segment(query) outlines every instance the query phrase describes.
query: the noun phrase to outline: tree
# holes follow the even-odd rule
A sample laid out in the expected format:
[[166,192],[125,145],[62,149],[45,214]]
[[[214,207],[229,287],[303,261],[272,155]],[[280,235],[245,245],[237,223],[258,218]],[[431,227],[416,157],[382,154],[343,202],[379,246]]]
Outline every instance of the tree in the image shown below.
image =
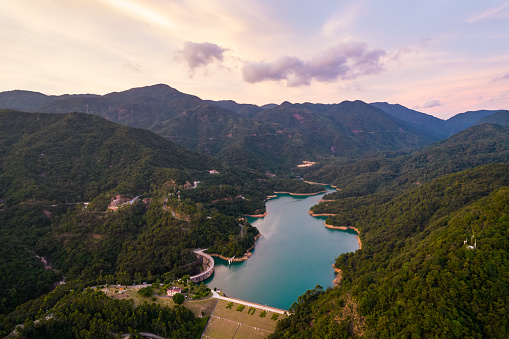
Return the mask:
[[134,275],[134,280],[135,280],[134,282],[136,283],[141,284],[142,280],[142,276],[140,272],[136,272]]
[[175,303],[175,304],[179,305],[183,303],[185,299],[184,295],[180,293],[176,293],[172,298],[172,299]]
[[147,286],[147,287],[142,288],[138,290],[138,294],[139,294],[145,297],[149,297],[153,295],[154,291],[152,287],[151,286]]

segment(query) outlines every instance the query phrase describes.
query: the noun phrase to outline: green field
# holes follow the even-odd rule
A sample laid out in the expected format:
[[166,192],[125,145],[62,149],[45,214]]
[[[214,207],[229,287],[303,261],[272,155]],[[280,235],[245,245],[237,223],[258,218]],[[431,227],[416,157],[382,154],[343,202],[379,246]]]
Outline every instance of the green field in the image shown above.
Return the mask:
[[[186,300],[183,305],[188,309],[192,311],[196,317],[201,317],[203,311],[203,316],[207,317],[211,315],[217,303],[218,299],[214,298],[207,298],[209,299],[197,300]],[[168,301],[172,303],[174,302],[172,301]]]
[[163,299],[157,298],[154,302],[151,297],[144,297],[137,293],[139,289],[132,286],[127,286],[123,285],[119,287],[118,285],[111,285],[107,287],[99,288],[97,289],[104,292],[107,295],[112,298],[117,299],[133,299],[135,307],[140,305],[145,302],[150,303],[157,303],[163,305],[174,306],[173,301],[169,300],[167,301]]
[[[265,317],[261,318],[259,315],[263,312],[261,309],[255,309],[254,314],[248,314],[250,307],[246,305],[242,311],[237,311],[238,303],[233,303],[231,309],[227,308],[228,302],[224,300],[218,300],[216,307],[204,332],[204,337],[219,338],[264,338],[274,331],[276,326],[277,321],[271,319],[274,314],[273,312],[267,312]],[[278,314],[278,321],[287,315]]]

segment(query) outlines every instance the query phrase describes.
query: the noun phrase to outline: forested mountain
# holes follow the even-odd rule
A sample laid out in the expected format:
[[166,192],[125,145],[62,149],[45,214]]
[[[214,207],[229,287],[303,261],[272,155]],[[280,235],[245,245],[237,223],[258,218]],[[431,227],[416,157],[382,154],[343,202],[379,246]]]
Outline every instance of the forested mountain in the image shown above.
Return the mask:
[[[328,105],[306,103],[257,106],[248,104],[238,104],[233,101],[206,101],[194,96],[182,93],[166,85],[160,84],[102,95],[81,95],[45,96],[39,93],[18,91],[0,93],[0,107],[13,107],[29,111],[52,113],[86,112],[101,116],[124,125],[149,129],[185,147],[216,157],[227,164],[245,166],[265,170],[285,172],[305,160],[315,160],[321,157],[335,157],[356,158],[377,152],[419,147],[442,138],[448,134],[435,126],[441,120],[415,111],[410,114],[397,112],[408,110],[403,107],[381,103],[369,105],[359,101]],[[477,122],[463,117],[450,122],[453,129],[469,127]],[[479,115],[472,113],[465,116]]]
[[[68,279],[111,281],[132,279],[135,274],[167,280],[199,272],[200,267],[191,251],[197,248],[208,248],[210,252],[228,256],[242,256],[247,249],[253,246],[258,230],[239,218],[245,214],[256,214],[265,212],[264,201],[274,190],[290,189],[294,192],[315,192],[322,189],[296,180],[280,178],[269,179],[265,174],[245,168],[224,168],[218,161],[186,149],[150,131],[123,126],[94,115],[79,113],[59,114],[31,113],[3,110],[0,114],[0,237],[6,241],[0,251],[0,314],[9,312],[22,303],[49,291],[52,285],[64,275]],[[57,271],[46,269],[37,256],[46,257]]]
[[[80,113],[62,114],[27,113],[3,110],[0,115],[0,236],[5,242],[0,251],[0,313],[6,313],[22,303],[50,290],[52,284],[64,275],[68,278],[95,279],[100,275],[116,280],[119,273],[125,272],[131,278],[135,273],[147,275],[149,271],[155,276],[166,274],[172,277],[195,273],[200,265],[188,265],[196,260],[190,250],[200,247],[225,255],[239,255],[253,245],[257,230],[248,224],[239,224],[238,217],[244,214],[257,213],[264,210],[264,200],[279,184],[272,185],[262,173],[246,169],[223,169],[217,161],[185,149],[149,131],[119,125],[94,115]],[[46,269],[36,255],[47,257],[56,271]],[[199,189],[201,199],[194,199],[192,194],[185,191]],[[210,169],[217,170],[220,174],[209,174]],[[296,189],[304,190],[309,189],[307,185]],[[124,206],[112,203],[124,202]]]
[[37,112],[53,113],[86,112],[101,116],[118,123],[129,126],[148,129],[152,129],[159,124],[178,115],[183,111],[194,107],[203,101],[197,97],[182,93],[166,85],[161,84],[146,87],[136,88],[121,92],[115,92],[100,96],[81,96],[69,98],[62,96],[38,108]]
[[484,110],[478,111],[471,111],[458,114],[446,120],[445,128],[448,132],[450,136],[465,129],[471,126],[476,124],[479,120],[483,118],[492,115],[498,111]]
[[318,288],[303,295],[291,308],[294,314],[279,323],[273,338],[284,337],[304,338],[333,336],[338,337],[361,336],[370,338],[389,337],[449,337],[453,338],[476,337],[505,338],[509,335],[506,307],[509,302],[509,277],[507,273],[509,242],[507,235],[509,228],[509,166],[505,164],[492,164],[441,177],[427,184],[393,195],[390,200],[378,199],[377,195],[329,201],[324,211],[338,214],[325,221],[330,224],[356,227],[360,232],[363,243],[362,250],[341,255],[334,265],[343,271],[340,286],[324,291]]
[[[503,111],[491,110],[487,110],[471,111],[457,114],[447,120],[443,120],[405,107],[397,104],[390,104],[383,102],[379,102],[370,104],[401,120],[409,123],[415,126],[420,126],[424,132],[437,140],[445,138],[453,135],[476,124],[482,123],[485,118]],[[484,120],[487,123],[498,123],[497,118],[493,118],[492,120]]]
[[110,122],[97,116],[78,113],[60,115],[23,113],[14,111],[0,111],[0,154],[1,158],[0,195],[9,205],[13,199],[20,201],[30,198],[35,201],[44,200],[59,202],[77,202],[90,201],[99,194],[113,190],[117,193],[141,194],[153,184],[158,185],[172,177],[181,180],[189,180],[188,170],[203,171],[219,164],[212,159],[198,155],[146,130],[130,128]]
[[[222,100],[220,101],[206,100],[207,103],[222,107],[234,112],[244,117],[250,118],[261,111],[270,107],[262,107],[251,104],[239,104],[232,100]],[[278,105],[273,105],[276,106]]]
[[45,104],[46,104],[55,98],[52,96],[48,96],[38,92],[19,90],[11,90],[13,91],[0,92],[0,101],[2,109],[10,109],[24,111],[36,111],[40,107]]
[[478,124],[490,123],[495,124],[499,124],[505,126],[509,126],[509,111],[505,110],[501,110],[490,115],[484,117],[480,119],[477,123]]
[[[274,191],[316,192],[322,189],[292,178],[299,174],[309,181],[332,183],[340,189],[312,208],[312,212],[334,214],[325,221],[334,226],[351,226],[359,230],[363,249],[342,255],[334,262],[342,277],[340,286],[324,290],[319,286],[300,297],[290,310],[295,314],[280,322],[272,337],[470,337],[508,338],[509,324],[506,309],[509,302],[508,258],[509,246],[509,130],[506,111],[469,111],[445,121],[396,105],[347,101],[337,104],[290,104],[258,106],[225,101],[205,101],[162,84],[103,95],[45,96],[36,92],[16,91],[0,93],[0,107],[11,107],[39,113],[0,110],[0,237],[4,242],[0,250],[0,334],[8,334],[16,324],[26,322],[23,334],[28,337],[94,335],[99,337],[134,332],[133,328],[155,331],[161,335],[195,336],[204,326],[184,309],[171,310],[113,301],[85,288],[89,285],[140,280],[165,282],[201,270],[192,250],[200,247],[225,256],[241,255],[253,245],[258,231],[241,216],[265,212],[264,199]],[[69,282],[45,296],[64,275]],[[313,167],[294,168],[304,160],[317,161]],[[430,143],[460,129],[459,133],[434,143]],[[53,269],[44,266],[39,257],[45,257]],[[39,327],[32,321],[39,318]]]
[[391,104],[384,102],[378,102],[369,104],[401,120],[413,125],[421,127],[424,131],[437,140],[450,136],[451,135],[444,130],[445,121],[436,117],[410,109],[398,104]]
[[338,186],[342,190],[327,196],[328,198],[363,195],[378,192],[390,192],[420,185],[440,176],[480,165],[491,163],[509,162],[509,127],[489,123],[471,127],[449,138],[418,150],[406,154],[396,153],[389,153],[376,157],[367,158],[356,161],[330,162],[303,170],[304,178],[312,181],[321,180]]
[[345,101],[339,104],[328,105],[320,104],[293,104],[286,102],[272,109],[265,110],[254,116],[254,120],[265,124],[279,126],[281,134],[296,133],[291,139],[298,139],[298,146],[310,149],[319,149],[321,154],[332,154],[345,157],[354,158],[372,152],[418,147],[431,142],[416,129],[361,101]]

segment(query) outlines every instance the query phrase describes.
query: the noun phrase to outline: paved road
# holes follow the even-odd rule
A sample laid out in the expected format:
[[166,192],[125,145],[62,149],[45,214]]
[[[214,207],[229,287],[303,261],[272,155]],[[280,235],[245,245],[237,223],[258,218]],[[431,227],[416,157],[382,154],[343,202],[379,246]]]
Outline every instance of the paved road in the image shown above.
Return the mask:
[[219,295],[216,291],[212,290],[213,297],[231,302],[233,302],[256,308],[265,310],[270,312],[282,314],[288,313],[288,311],[272,307],[246,301],[233,298],[225,297]]
[[[167,339],[167,338],[160,336],[157,335],[152,333],[143,332],[139,332],[139,335],[142,336],[155,339]],[[123,337],[128,338],[130,337],[130,334],[128,333],[120,335]]]

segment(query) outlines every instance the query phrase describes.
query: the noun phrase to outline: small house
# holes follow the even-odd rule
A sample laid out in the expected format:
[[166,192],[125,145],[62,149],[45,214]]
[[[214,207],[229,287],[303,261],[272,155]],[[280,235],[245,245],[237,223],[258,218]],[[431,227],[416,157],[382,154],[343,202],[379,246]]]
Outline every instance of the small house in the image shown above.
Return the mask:
[[173,296],[178,293],[181,293],[181,288],[177,287],[169,287],[167,290],[167,295],[169,296]]

